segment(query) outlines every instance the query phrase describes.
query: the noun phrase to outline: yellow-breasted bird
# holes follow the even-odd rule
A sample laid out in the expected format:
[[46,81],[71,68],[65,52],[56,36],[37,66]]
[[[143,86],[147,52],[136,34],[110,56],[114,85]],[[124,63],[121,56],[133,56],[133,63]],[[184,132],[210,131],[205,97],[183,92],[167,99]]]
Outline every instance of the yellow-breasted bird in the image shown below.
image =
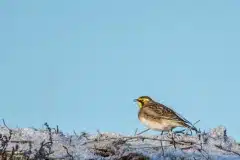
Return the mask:
[[147,96],[142,96],[138,98],[134,100],[134,101],[138,103],[139,108],[138,117],[140,121],[150,129],[155,130],[162,131],[171,131],[176,127],[185,127],[195,131],[198,132],[196,128],[187,120],[171,109],[164,105],[155,101],[149,97]]

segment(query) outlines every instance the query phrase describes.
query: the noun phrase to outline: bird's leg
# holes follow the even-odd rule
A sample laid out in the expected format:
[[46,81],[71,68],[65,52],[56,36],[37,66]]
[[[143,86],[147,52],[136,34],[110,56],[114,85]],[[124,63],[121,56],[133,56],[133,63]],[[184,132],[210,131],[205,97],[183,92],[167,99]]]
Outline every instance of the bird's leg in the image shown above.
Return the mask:
[[170,130],[169,132],[168,130],[168,134],[167,137],[170,138],[172,137],[172,130]]
[[161,142],[160,140],[161,144],[161,146],[163,157],[164,155],[164,150],[162,142],[164,130],[163,132],[162,130],[161,135]]
[[161,131],[161,137],[163,135],[164,131]]
[[168,132],[170,133],[172,142],[175,149],[176,149],[176,143],[174,139],[174,131],[173,133],[172,129]]

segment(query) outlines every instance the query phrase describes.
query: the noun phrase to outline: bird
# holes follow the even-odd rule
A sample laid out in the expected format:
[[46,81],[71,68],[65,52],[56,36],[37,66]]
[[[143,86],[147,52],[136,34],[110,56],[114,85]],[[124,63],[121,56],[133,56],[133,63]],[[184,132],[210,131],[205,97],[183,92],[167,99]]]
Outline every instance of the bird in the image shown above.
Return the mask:
[[138,114],[138,118],[141,122],[142,123],[150,129],[153,130],[162,131],[162,134],[164,131],[168,131],[168,133],[172,133],[172,130],[177,127],[184,127],[194,131],[198,132],[196,128],[186,119],[172,109],[168,107],[163,104],[157,102],[148,96],[141,96],[138,98],[133,100],[138,103],[139,109]]

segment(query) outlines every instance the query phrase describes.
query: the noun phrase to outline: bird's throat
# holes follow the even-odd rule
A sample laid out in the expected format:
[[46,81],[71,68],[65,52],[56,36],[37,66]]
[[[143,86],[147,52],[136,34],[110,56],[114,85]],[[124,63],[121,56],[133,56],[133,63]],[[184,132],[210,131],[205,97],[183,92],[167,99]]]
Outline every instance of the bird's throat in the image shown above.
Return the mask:
[[137,102],[140,109],[141,108],[143,107],[143,104],[140,102]]

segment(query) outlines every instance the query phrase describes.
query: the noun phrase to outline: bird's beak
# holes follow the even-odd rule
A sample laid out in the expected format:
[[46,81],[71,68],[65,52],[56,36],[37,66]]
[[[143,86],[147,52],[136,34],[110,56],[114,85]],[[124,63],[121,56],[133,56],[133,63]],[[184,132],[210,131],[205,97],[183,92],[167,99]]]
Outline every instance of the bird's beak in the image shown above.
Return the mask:
[[137,102],[138,102],[138,99],[135,99],[132,101]]

